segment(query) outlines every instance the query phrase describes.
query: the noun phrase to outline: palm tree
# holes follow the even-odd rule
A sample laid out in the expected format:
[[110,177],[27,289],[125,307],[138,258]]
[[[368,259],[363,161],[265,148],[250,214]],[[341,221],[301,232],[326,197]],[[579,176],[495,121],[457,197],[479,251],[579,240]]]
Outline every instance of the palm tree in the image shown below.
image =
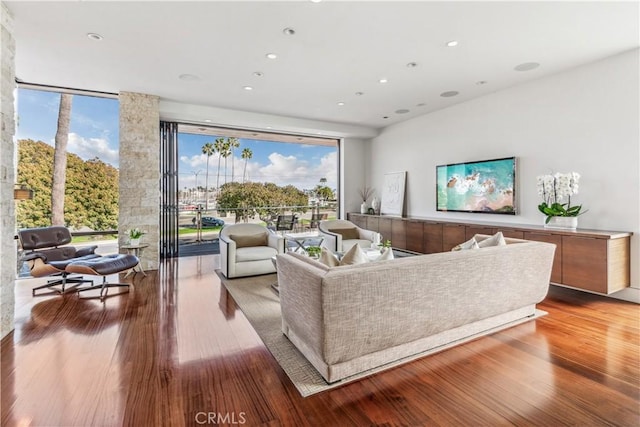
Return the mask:
[[219,190],[219,182],[220,168],[221,154],[224,148],[224,138],[220,137],[217,137],[214,144],[215,151],[219,154],[218,157],[218,165],[217,174],[216,189]]
[[68,134],[69,134],[71,108],[73,95],[61,92],[57,129],[55,137],[55,143],[51,198],[51,225],[64,225],[64,202],[66,179],[67,153]]
[[209,162],[210,158],[216,151],[213,143],[209,142],[203,145],[202,149],[202,153],[206,155],[207,157],[206,177],[205,180],[205,211],[209,210],[208,209],[208,199],[209,201],[208,192],[208,184],[209,166]]
[[241,158],[245,160],[244,168],[243,173],[243,184],[245,181],[247,164],[248,160],[252,158],[253,154],[252,150],[249,148],[244,148],[241,155]]
[[225,181],[225,185],[227,182],[227,174],[228,176],[227,169],[228,171],[227,164],[227,160],[228,158],[231,154],[231,144],[229,140],[231,138],[227,138],[224,142],[223,145],[222,150],[220,154],[225,160],[225,175],[224,173]]
[[227,139],[231,150],[232,166],[232,177],[231,182],[235,181],[234,180],[234,169],[235,157],[234,152],[235,148],[239,148],[240,144],[239,140],[235,137],[231,137]]

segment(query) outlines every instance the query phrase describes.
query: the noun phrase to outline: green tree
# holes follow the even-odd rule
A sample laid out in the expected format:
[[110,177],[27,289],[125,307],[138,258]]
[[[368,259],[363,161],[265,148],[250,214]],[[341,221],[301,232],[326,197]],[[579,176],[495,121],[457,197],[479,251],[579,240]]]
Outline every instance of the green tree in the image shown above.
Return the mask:
[[317,197],[322,199],[325,200],[331,200],[335,199],[334,193],[332,189],[331,189],[327,186],[317,185],[314,191]]
[[208,210],[208,201],[209,199],[208,194],[208,190],[209,164],[210,157],[214,154],[216,150],[214,144],[210,142],[208,142],[203,145],[202,149],[202,153],[207,156],[206,172],[205,179],[205,210]]
[[[116,229],[118,221],[118,170],[96,158],[84,161],[75,154],[67,154],[64,219],[63,224],[76,229],[87,227],[94,230]],[[34,198],[17,203],[17,223],[20,228],[51,226],[51,203],[54,148],[42,141],[18,140],[18,169],[17,182],[25,185],[34,190]]]
[[249,182],[243,183],[231,182],[222,186],[218,201],[218,209],[234,211],[236,214],[236,221],[248,218],[253,218],[257,214],[261,217],[277,214],[285,207],[294,212],[306,212],[308,199],[304,192],[291,185],[280,187],[272,183],[259,183]]
[[244,148],[241,155],[242,159],[245,161],[243,173],[243,178],[242,182],[244,183],[246,178],[246,171],[248,160],[252,158],[253,154],[252,150],[249,148]]

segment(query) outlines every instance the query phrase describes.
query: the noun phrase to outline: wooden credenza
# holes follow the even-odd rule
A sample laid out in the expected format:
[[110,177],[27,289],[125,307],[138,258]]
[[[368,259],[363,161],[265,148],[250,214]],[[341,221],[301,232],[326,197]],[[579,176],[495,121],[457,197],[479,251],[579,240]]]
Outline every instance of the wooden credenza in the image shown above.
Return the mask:
[[630,241],[633,233],[582,229],[572,230],[549,229],[542,226],[473,222],[446,221],[424,218],[404,218],[348,213],[347,218],[360,227],[381,233],[384,240],[389,239],[394,247],[422,253],[432,253],[448,251],[458,244],[470,239],[475,234],[494,234],[500,230],[507,237],[555,243],[556,249],[551,278],[551,283],[601,294],[609,294],[630,286]]

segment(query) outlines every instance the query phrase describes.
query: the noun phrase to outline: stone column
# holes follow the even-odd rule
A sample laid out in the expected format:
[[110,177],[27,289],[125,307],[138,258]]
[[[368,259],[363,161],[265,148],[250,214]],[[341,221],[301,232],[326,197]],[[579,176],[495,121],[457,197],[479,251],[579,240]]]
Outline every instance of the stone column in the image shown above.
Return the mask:
[[141,243],[150,245],[142,253],[141,262],[143,269],[157,269],[159,265],[159,230],[160,200],[159,185],[160,181],[159,162],[159,97],[150,95],[122,91],[119,96],[120,105],[119,136],[120,145],[119,150],[120,163],[119,174],[119,245],[127,244],[126,230],[136,227],[146,232]]
[[13,192],[16,172],[14,135],[15,131],[14,93],[15,85],[15,40],[13,36],[13,18],[4,3],[0,3],[0,57],[1,69],[0,94],[1,137],[0,148],[0,219],[0,315],[1,319],[0,332],[2,338],[14,329],[14,316],[15,296],[14,292],[17,269],[16,263],[17,245],[14,239],[16,229],[15,208],[13,198]]

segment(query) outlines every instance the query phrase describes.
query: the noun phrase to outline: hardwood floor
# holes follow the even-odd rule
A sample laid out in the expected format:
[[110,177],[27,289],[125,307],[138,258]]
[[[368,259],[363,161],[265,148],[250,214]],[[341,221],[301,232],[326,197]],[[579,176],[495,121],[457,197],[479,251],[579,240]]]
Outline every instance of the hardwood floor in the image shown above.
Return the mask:
[[31,297],[32,281],[19,281],[16,286],[16,330],[1,343],[1,426],[174,426],[213,425],[323,426],[402,425],[414,426],[457,425],[634,426],[640,423],[639,305],[554,287],[540,307],[550,315],[309,398],[302,398],[227,293],[214,271],[219,259],[216,255],[174,259],[146,276],[129,276],[136,288],[129,294],[110,297],[103,304],[96,300],[78,300],[75,295]]

